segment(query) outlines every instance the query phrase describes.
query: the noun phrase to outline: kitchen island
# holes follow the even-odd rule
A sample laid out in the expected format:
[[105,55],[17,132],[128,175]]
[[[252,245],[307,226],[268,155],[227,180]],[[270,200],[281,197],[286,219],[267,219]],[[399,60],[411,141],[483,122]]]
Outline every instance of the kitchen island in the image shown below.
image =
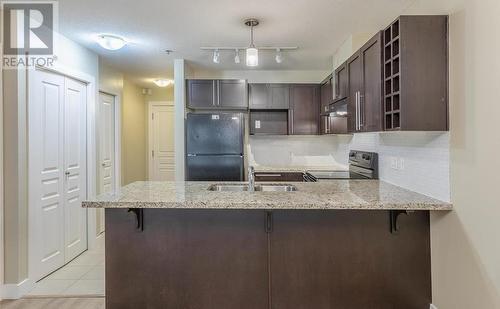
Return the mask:
[[106,308],[163,308],[238,309],[281,308],[287,309],[326,308],[360,309],[365,308],[427,308],[431,302],[430,230],[429,211],[451,211],[452,205],[376,180],[337,180],[317,183],[295,183],[296,192],[228,192],[210,191],[214,182],[138,182],[127,186],[116,192],[83,203],[83,207],[106,208]]

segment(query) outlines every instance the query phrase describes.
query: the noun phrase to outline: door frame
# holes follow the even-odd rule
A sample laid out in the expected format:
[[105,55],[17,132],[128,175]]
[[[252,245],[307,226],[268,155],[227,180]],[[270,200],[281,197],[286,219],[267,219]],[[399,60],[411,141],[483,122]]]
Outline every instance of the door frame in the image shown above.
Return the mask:
[[[150,156],[152,152],[153,148],[153,139],[151,134],[152,130],[152,116],[151,118],[152,109],[153,105],[162,106],[170,106],[175,107],[175,105],[173,101],[148,101],[146,118],[147,116],[147,132],[148,144],[146,156],[148,169],[147,170],[147,180],[151,180],[150,175],[151,177],[153,166],[151,159],[150,161]],[[174,123],[175,121],[175,114],[174,116]],[[175,137],[175,133],[174,131],[174,135]]]
[[[30,81],[30,74],[34,74],[35,70],[43,71],[64,76],[84,83],[87,87],[87,102],[86,111],[87,109],[86,122],[87,157],[86,159],[87,185],[86,200],[94,199],[96,195],[96,162],[97,158],[96,147],[96,104],[98,93],[96,90],[96,77],[83,72],[74,70],[66,66],[57,64],[52,67],[41,66],[37,66],[33,69],[27,71],[27,80]],[[28,195],[28,277],[31,283],[34,284],[34,264],[35,258],[33,249],[34,247],[35,232],[33,228],[35,220],[34,212],[30,211],[31,207],[31,199]],[[96,213],[95,209],[87,209],[87,250],[95,247],[96,243],[96,238],[91,236],[91,231],[95,231],[96,227]],[[29,104],[29,96],[27,93],[27,104]],[[27,90],[29,93],[29,84]]]
[[[121,98],[120,94],[111,91],[99,89],[98,93],[98,97],[101,93],[107,95],[114,97],[114,147],[115,151],[114,158],[115,165],[114,170],[115,174],[115,189],[121,188]],[[96,127],[97,133],[99,132],[98,119],[100,119],[100,97],[97,102],[96,113]],[[99,158],[99,142],[96,138],[96,149],[97,161]],[[100,185],[99,184],[96,177],[96,185]],[[100,177],[99,173],[97,172],[96,176]],[[96,165],[98,169],[100,167]]]

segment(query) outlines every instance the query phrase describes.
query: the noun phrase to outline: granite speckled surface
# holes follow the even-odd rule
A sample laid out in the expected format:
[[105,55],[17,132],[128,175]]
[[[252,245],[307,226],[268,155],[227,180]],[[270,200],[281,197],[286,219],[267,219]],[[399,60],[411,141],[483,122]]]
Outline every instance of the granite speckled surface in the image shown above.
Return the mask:
[[378,180],[333,180],[314,183],[293,183],[299,190],[295,192],[216,192],[208,191],[209,186],[218,182],[138,182],[128,185],[113,193],[104,194],[91,201],[82,202],[83,207],[92,208],[154,208],[177,209],[264,209],[268,210],[281,209],[316,209],[320,210],[335,209],[380,210],[452,210],[452,205]]

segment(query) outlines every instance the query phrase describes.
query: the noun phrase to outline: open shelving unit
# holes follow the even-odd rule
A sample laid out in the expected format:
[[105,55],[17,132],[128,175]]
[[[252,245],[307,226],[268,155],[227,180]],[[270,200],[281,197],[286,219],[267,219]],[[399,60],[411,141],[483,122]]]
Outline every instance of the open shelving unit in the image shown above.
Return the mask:
[[400,92],[401,88],[401,64],[400,57],[401,53],[400,40],[400,23],[399,18],[384,30],[384,98],[385,130],[401,130],[401,96]]

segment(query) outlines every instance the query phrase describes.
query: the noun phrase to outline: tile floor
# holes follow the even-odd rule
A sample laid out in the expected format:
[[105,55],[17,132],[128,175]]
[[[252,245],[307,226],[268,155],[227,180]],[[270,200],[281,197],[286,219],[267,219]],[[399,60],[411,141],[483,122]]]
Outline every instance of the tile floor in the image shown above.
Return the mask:
[[25,297],[53,296],[104,296],[104,275],[105,271],[104,260],[104,234],[99,238],[95,249],[87,251],[63,267],[35,284],[34,288]]

